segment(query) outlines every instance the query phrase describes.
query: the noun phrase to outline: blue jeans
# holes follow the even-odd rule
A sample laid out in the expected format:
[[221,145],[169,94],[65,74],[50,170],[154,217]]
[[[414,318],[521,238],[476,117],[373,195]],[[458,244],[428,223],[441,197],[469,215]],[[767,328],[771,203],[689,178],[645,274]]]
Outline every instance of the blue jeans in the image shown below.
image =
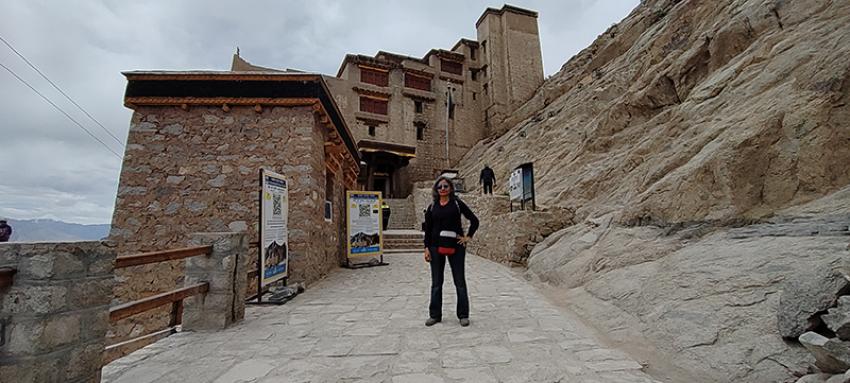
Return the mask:
[[430,262],[432,281],[431,292],[431,299],[429,309],[430,317],[436,319],[442,319],[442,289],[446,259],[450,265],[453,279],[457,293],[457,317],[461,319],[469,317],[469,302],[464,270],[465,250],[465,246],[458,246],[455,254],[448,256],[438,254],[436,246],[429,248],[431,255],[431,262]]

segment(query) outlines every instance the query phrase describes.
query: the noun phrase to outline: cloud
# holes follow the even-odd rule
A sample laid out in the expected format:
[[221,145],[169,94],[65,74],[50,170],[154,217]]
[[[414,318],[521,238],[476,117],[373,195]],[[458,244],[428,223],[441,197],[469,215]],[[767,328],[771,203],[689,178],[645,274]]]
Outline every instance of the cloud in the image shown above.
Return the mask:
[[[232,53],[238,45],[244,58],[258,65],[335,74],[345,53],[373,54],[381,50],[422,57],[430,48],[450,48],[460,37],[475,38],[474,23],[486,7],[501,7],[501,3],[470,1],[341,1],[319,0],[308,2],[285,1],[215,2],[197,0],[174,2],[163,1],[131,2],[113,0],[66,2],[16,0],[0,2],[0,33],[121,140],[126,139],[131,112],[121,104],[126,82],[120,71],[139,69],[187,70],[194,69],[228,70]],[[121,161],[0,68],[0,214],[19,219],[51,218],[80,223],[103,223],[111,220]],[[540,12],[539,20],[546,75],[556,73],[562,64],[615,22],[619,21],[636,6],[640,0],[588,0],[552,1],[532,0],[511,3]],[[0,45],[0,61],[39,89],[121,155],[123,148],[68,102],[4,46]]]

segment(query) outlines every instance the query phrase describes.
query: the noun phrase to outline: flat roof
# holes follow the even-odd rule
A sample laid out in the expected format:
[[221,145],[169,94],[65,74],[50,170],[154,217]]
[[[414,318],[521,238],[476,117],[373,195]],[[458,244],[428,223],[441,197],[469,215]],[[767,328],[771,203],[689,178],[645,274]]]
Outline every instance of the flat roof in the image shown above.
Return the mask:
[[[248,101],[258,100],[265,101],[290,99],[311,100],[318,100],[350,153],[358,164],[360,160],[359,151],[351,133],[322,76],[318,74],[268,71],[132,71],[121,72],[128,80],[124,98],[126,105],[133,103],[140,105],[139,101],[128,102],[128,100],[160,100],[167,99],[177,103],[183,102],[191,104],[202,100],[241,99]],[[151,105],[158,104],[152,101]]]
[[478,27],[485,17],[489,14],[501,15],[505,13],[505,12],[509,12],[532,17],[537,18],[539,14],[535,11],[530,10],[507,4],[504,4],[501,9],[491,8],[487,8],[478,19],[475,24],[476,28]]

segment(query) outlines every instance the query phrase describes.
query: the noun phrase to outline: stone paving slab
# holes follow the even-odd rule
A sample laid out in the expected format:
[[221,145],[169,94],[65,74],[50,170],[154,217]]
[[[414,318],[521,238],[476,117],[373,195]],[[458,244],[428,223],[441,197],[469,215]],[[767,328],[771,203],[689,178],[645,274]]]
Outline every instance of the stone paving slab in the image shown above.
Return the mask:
[[204,333],[178,333],[111,363],[103,369],[103,382],[126,383],[163,382],[283,382],[302,383],[349,382],[401,383],[412,382],[501,382],[651,383],[657,382],[642,372],[639,364],[620,351],[603,347],[527,282],[517,277],[506,267],[475,256],[467,257],[467,272],[471,309],[471,326],[463,329],[453,316],[456,300],[451,278],[447,275],[444,291],[444,321],[430,328],[424,326],[427,313],[430,272],[419,254],[385,255],[390,266],[352,270],[341,269],[283,306],[248,306],[245,321],[224,331]]

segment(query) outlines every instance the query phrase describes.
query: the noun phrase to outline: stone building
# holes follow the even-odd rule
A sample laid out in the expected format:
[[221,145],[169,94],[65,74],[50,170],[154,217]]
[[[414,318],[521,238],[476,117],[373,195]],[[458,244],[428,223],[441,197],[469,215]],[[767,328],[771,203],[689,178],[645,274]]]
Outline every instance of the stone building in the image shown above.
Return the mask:
[[[296,73],[196,72],[125,72],[128,82],[124,101],[126,106],[134,110],[121,174],[110,239],[117,242],[119,254],[186,247],[190,232],[246,231],[253,242],[257,240],[259,169],[265,168],[285,175],[289,181],[289,238],[291,279],[315,281],[340,264],[344,239],[343,210],[345,191],[355,189],[360,159],[355,143],[321,75]],[[120,301],[136,299],[173,288],[180,283],[182,263],[177,261],[147,266],[144,272],[119,270],[116,295]],[[157,313],[140,316],[114,330],[117,338],[130,335],[138,323],[153,321]],[[334,210],[330,222],[324,217],[324,201],[331,201]]]
[[[380,51],[374,56],[348,54],[344,59],[335,77],[327,75],[325,79],[356,140],[364,162],[358,181],[359,187],[366,190],[382,191],[387,198],[402,198],[411,194],[414,182],[434,179],[442,170],[451,168],[478,141],[499,132],[500,123],[533,95],[544,79],[536,12],[506,5],[499,9],[487,8],[476,23],[477,40],[461,39],[449,50],[433,49],[421,58]],[[237,54],[233,56],[232,71],[275,71],[248,63]],[[452,97],[452,107],[448,105],[449,92]]]

